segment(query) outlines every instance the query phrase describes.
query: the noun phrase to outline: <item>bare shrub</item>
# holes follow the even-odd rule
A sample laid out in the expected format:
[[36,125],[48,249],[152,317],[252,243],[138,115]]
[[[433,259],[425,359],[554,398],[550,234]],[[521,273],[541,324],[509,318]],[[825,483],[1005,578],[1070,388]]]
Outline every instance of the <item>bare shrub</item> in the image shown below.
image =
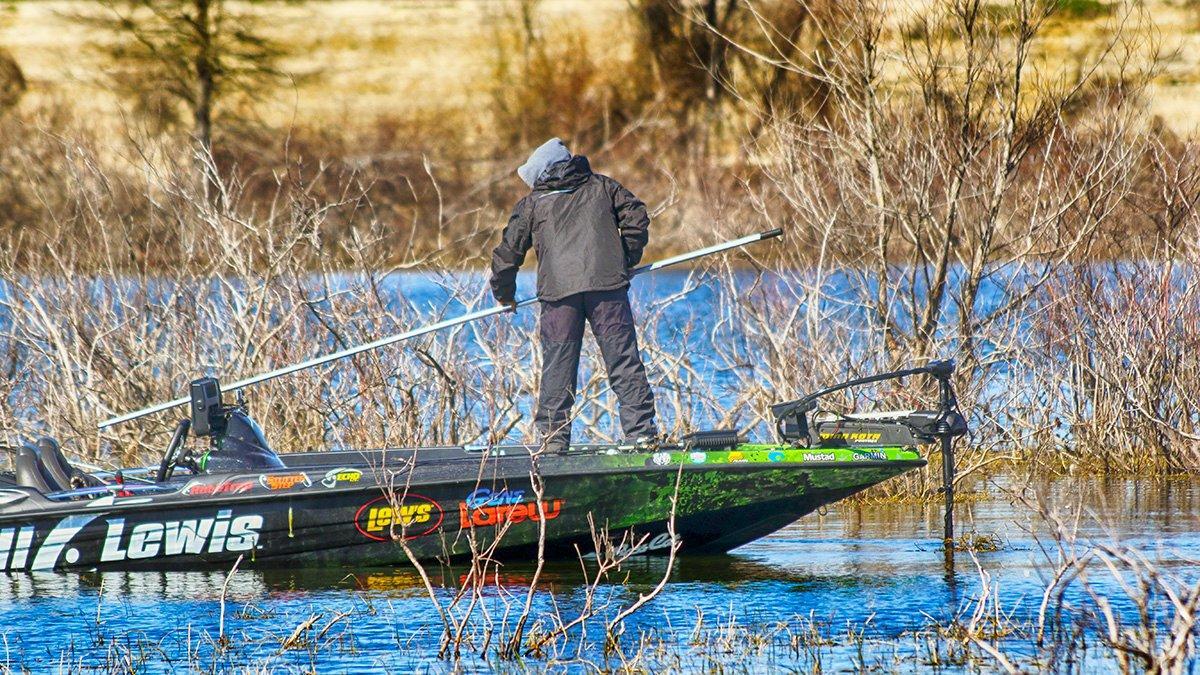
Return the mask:
[[[496,147],[509,151],[535,147],[549,137],[560,136],[588,146],[603,145],[635,124],[649,100],[651,89],[627,55],[607,45],[591,45],[586,36],[568,25],[552,25],[544,18],[540,0],[521,0],[504,6],[494,24],[492,70],[480,84],[488,91]],[[615,22],[612,30],[620,30],[624,27]]]
[[[713,30],[733,47],[820,82],[829,96],[822,115],[797,114],[777,121],[754,148],[771,182],[752,191],[761,218],[787,226],[790,241],[761,265],[768,272],[740,285],[733,269],[724,274],[722,311],[745,335],[721,354],[720,367],[734,373],[752,421],[766,419],[766,405],[834,380],[950,356],[960,361],[959,394],[977,429],[965,460],[969,471],[1004,459],[979,452],[997,447],[1015,451],[1056,435],[1052,420],[1060,400],[1050,386],[1063,378],[1035,336],[1050,315],[1040,296],[1067,266],[1103,253],[1115,232],[1139,234],[1142,241],[1181,236],[1195,204],[1186,191],[1200,172],[1158,159],[1164,136],[1149,130],[1139,94],[1156,71],[1158,52],[1137,27],[1145,19],[1130,7],[1114,12],[1105,41],[1085,64],[1051,78],[1034,76],[1044,35],[1059,5],[1020,0],[995,13],[974,0],[952,0],[916,12],[902,41],[891,37],[901,18],[870,2],[848,3],[809,17],[831,44],[828,58],[787,43],[763,54],[732,35]],[[896,390],[869,391],[856,405],[906,408],[920,402]],[[1161,201],[1139,197],[1147,183],[1165,187]],[[929,495],[933,483],[919,476],[905,490]],[[1057,434],[1085,452],[1086,437],[1071,438],[1069,429]],[[1172,429],[1186,405],[1180,402],[1164,423]],[[1168,350],[1178,348],[1178,334],[1161,335]],[[1176,283],[1188,288],[1191,272],[1181,271]],[[763,20],[764,31],[778,37],[780,29]]]
[[16,106],[27,88],[27,83],[18,63],[7,50],[0,48],[0,113]]

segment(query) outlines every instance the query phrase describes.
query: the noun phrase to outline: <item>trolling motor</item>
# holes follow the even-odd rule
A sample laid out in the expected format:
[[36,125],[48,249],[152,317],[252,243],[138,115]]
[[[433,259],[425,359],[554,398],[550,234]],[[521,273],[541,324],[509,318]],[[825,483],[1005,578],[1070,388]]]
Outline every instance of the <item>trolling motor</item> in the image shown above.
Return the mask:
[[[950,380],[956,365],[951,361],[934,361],[926,366],[895,371],[851,380],[818,391],[796,400],[775,404],[771,408],[780,440],[796,446],[811,447],[900,447],[931,444],[967,433],[966,421],[957,408],[957,400]],[[855,387],[920,374],[929,374],[939,382],[940,404],[938,410],[919,410],[895,412],[856,414],[815,413],[810,423],[809,414],[817,410],[819,399],[830,394]]]
[[[952,360],[931,361],[925,366],[901,370],[852,380],[817,391],[803,398],[774,405],[771,409],[781,441],[805,447],[887,447],[920,445],[940,443],[942,455],[943,491],[945,496],[944,537],[948,559],[952,562],[951,554],[954,535],[953,518],[954,463],[953,440],[969,432],[966,421],[959,409],[951,381],[956,365]],[[931,375],[939,384],[939,409],[869,414],[816,413],[810,423],[808,415],[817,409],[817,400],[829,394],[855,387],[920,374]]]
[[[242,401],[230,406],[223,403],[219,381],[211,376],[192,381],[189,386],[190,398],[189,405],[190,417],[180,420],[160,464],[156,479],[160,482],[169,479],[177,467],[183,467],[194,473],[226,473],[247,470],[263,470],[284,468],[284,464],[270,447],[260,427],[248,414]],[[209,449],[197,458],[184,445],[189,433],[196,438],[209,437]]]

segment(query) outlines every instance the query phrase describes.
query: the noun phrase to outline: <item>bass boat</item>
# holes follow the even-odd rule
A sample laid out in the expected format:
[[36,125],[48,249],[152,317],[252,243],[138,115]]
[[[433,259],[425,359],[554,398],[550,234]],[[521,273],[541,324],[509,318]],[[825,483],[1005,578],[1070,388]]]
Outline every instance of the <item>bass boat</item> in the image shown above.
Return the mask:
[[[71,465],[51,438],[10,449],[14,471],[0,475],[0,571],[228,568],[240,560],[241,567],[391,566],[426,560],[452,561],[483,552],[498,559],[529,560],[541,548],[547,559],[667,552],[676,543],[680,553],[723,553],[765,536],[819,508],[926,464],[920,448],[940,443],[944,452],[967,429],[951,388],[952,362],[935,362],[926,366],[852,380],[773,407],[775,438],[769,442],[749,442],[735,430],[700,431],[670,442],[629,445],[585,444],[555,455],[527,445],[463,446],[276,454],[243,405],[226,405],[218,381],[207,377],[191,383],[188,418],[181,420],[159,466],[91,474]],[[855,414],[818,410],[823,396],[881,380],[930,375],[941,388],[937,410]]]

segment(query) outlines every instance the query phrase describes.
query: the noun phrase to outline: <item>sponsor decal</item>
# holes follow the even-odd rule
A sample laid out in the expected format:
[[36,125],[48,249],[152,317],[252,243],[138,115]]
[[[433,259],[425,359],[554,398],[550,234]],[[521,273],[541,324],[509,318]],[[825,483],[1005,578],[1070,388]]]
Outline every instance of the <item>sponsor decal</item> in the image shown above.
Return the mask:
[[837,432],[821,432],[819,437],[823,440],[840,440],[850,442],[877,442],[881,437],[881,432],[850,432],[841,431]]
[[190,496],[208,496],[226,494],[241,494],[252,490],[256,484],[251,480],[227,480],[217,484],[196,482],[190,483],[184,488],[183,493]]
[[670,464],[671,458],[670,453],[664,452],[657,452],[653,454],[651,459],[654,465],[663,466]]
[[394,533],[408,539],[412,539],[429,534],[440,526],[444,517],[443,510],[437,502],[427,497],[409,492],[398,505],[393,505],[389,497],[385,495],[372,500],[361,506],[355,514],[355,528],[367,538],[378,541],[391,541]]
[[748,461],[742,451],[731,451],[728,456],[728,462],[744,462]]
[[266,474],[260,475],[259,482],[262,486],[270,490],[283,490],[290,489],[298,485],[305,487],[309,487],[313,484],[306,473],[298,473],[296,474],[284,474],[280,475]]
[[887,453],[880,451],[855,451],[855,459],[868,459],[884,461],[888,460]]
[[142,559],[174,555],[249,551],[256,547],[264,520],[262,515],[255,514],[232,517],[232,511],[226,509],[217,512],[215,517],[133,524],[127,530],[125,518],[109,519],[100,559],[105,562]]
[[[223,509],[212,516],[187,519],[130,523],[124,518],[112,518],[104,521],[104,531],[98,563],[116,562],[182,555],[196,555],[247,551],[256,548],[264,521],[263,515],[250,514],[234,517],[231,510]],[[80,560],[80,549],[68,546],[78,533],[100,516],[96,514],[76,514],[63,519],[49,531],[37,549],[33,552],[34,526],[0,529],[0,570],[52,570],[62,561],[72,565]]]
[[768,457],[769,462],[779,462],[783,461],[785,456],[783,452],[778,450],[774,450],[769,452]]
[[464,501],[468,507],[473,509],[493,506],[518,504],[524,501],[525,490],[512,490],[506,489],[495,491],[489,488],[481,487],[469,494]]
[[[505,523],[516,524],[527,520],[536,521],[542,517],[537,501],[520,503],[502,504],[473,508],[464,501],[459,503],[460,526],[461,530],[484,526],[498,526]],[[553,520],[559,516],[565,499],[550,499],[541,502],[541,510],[546,521]]]
[[803,461],[808,462],[826,461],[829,462],[836,460],[836,454],[831,452],[827,453],[805,453],[803,456]]
[[[628,542],[622,542],[614,547],[613,557],[618,559],[623,557],[640,555],[655,551],[668,549],[671,545],[672,541],[669,533],[661,533],[653,537],[642,543],[635,545]],[[584,555],[585,559],[593,560],[597,558],[596,552],[592,552]]]
[[341,483],[358,483],[362,477],[362,471],[352,468],[338,468],[327,472],[321,481],[321,484],[328,488],[332,488]]
[[695,464],[701,464],[706,462],[707,458],[706,453],[702,452],[692,452],[689,456],[690,461]]

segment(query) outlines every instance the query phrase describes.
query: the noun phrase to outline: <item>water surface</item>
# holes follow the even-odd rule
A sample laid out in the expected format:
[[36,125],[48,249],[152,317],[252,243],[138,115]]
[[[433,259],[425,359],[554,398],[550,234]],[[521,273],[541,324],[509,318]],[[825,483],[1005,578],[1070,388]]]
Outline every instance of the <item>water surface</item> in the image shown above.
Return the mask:
[[[654,647],[645,650],[660,665],[757,671],[857,668],[860,664],[919,671],[931,663],[926,640],[931,624],[948,624],[981,595],[982,578],[970,554],[959,553],[953,573],[946,569],[940,545],[941,512],[936,506],[868,505],[829,508],[726,556],[679,559],[662,594],[628,622],[622,649],[633,654],[639,635],[651,637]],[[216,651],[224,573],[168,573],[40,574],[0,576],[1,662],[11,667],[120,669],[131,662],[140,670],[264,667],[281,670],[370,671],[451,670],[455,664],[436,658],[441,624],[417,574],[408,568],[371,570],[239,571],[230,579],[224,616],[229,649]],[[1079,511],[1076,546],[1114,540],[1142,552],[1182,580],[1195,583],[1200,573],[1200,482],[1070,479],[1040,482],[1009,476],[984,487],[990,496],[961,506],[958,514],[962,530],[997,537],[1001,549],[974,556],[1014,622],[1035,615],[1049,571],[1046,552],[1055,550],[1051,529],[1017,494],[1042,496],[1048,508],[1067,517]],[[554,611],[569,619],[581,610],[586,596],[578,563],[549,565],[535,598],[535,618],[545,619]],[[640,558],[628,564],[597,592],[609,615],[654,585],[667,570],[662,558]],[[520,604],[534,569],[529,564],[511,563],[489,583],[484,604],[498,623],[506,603]],[[588,636],[571,642],[586,662],[616,664],[601,648],[600,621],[591,621]],[[1087,580],[1121,612],[1130,613],[1133,607],[1112,576],[1098,569]],[[541,667],[544,660],[504,661],[467,653],[459,666],[467,669]],[[464,570],[433,569],[436,592],[443,601],[451,596]],[[1114,664],[1095,649],[1075,666],[1106,670]],[[1033,655],[1033,646],[1015,637],[1002,643],[1014,655]],[[812,621],[827,638],[816,648],[801,641]],[[1065,595],[1072,606],[1087,604],[1084,587],[1074,586]],[[312,628],[282,650],[297,626],[314,617]],[[590,670],[577,659],[557,664],[567,669]]]

